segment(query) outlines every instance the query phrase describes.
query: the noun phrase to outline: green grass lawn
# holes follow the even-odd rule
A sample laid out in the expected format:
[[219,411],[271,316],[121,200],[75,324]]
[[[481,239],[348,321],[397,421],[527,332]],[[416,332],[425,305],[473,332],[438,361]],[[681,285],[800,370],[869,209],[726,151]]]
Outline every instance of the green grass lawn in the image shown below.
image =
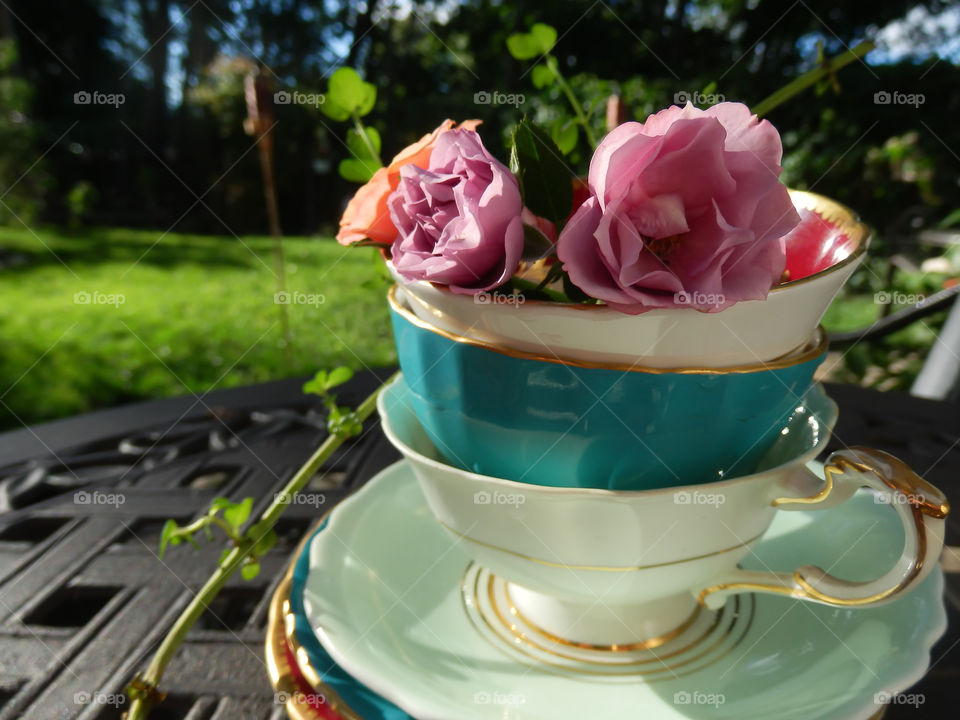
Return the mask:
[[[264,237],[213,237],[118,229],[102,229],[71,233],[60,230],[41,230],[38,237],[24,229],[0,229],[0,428],[10,428],[132,401],[310,374],[320,368],[344,364],[356,369],[396,363],[384,293],[390,284],[379,256],[370,249],[344,249],[330,239],[288,238],[284,239],[292,342],[289,363],[285,355],[272,269],[272,240]],[[831,378],[889,388],[908,388],[943,318],[931,318],[870,346],[862,344],[845,353]],[[868,326],[879,314],[870,289],[843,294],[829,309],[823,324],[833,331]],[[895,287],[907,292],[932,292],[942,279],[914,279],[897,277]]]
[[311,373],[320,368],[343,364],[356,368],[396,362],[384,295],[388,284],[381,261],[371,249],[344,249],[329,239],[285,238],[284,245],[288,289],[294,302],[288,305],[292,339],[289,363],[286,359],[272,272],[272,240],[264,237],[214,237],[119,229],[90,230],[75,234],[51,230],[32,233],[26,230],[2,228],[0,240],[0,427],[9,428],[131,401],[201,391]]

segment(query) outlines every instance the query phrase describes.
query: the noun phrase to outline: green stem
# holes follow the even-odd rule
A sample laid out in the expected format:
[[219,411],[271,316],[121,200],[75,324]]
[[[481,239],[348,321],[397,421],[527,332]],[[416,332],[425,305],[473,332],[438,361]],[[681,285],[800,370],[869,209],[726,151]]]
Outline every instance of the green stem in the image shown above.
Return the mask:
[[[127,720],[144,720],[148,715],[154,700],[154,692],[158,686],[168,665],[190,630],[229,579],[245,562],[257,539],[251,538],[243,541],[231,550],[204,585],[182,612],[164,639],[138,684],[145,688],[145,692],[134,697],[126,716]],[[301,491],[322,465],[345,440],[345,436],[330,434],[296,473],[259,518],[265,528],[272,528],[288,505],[287,499]],[[361,422],[368,418],[375,409],[378,396],[385,386],[397,378],[396,373],[380,386],[357,407],[356,413]]]
[[546,62],[547,66],[552,72],[558,84],[572,106],[578,122],[583,128],[588,141],[593,149],[597,148],[597,143],[588,122],[576,97],[572,90],[560,72],[558,64],[554,56],[548,53],[546,56]]
[[366,133],[360,118],[356,113],[352,113],[351,116],[356,130],[370,154],[370,157],[377,162],[377,168],[382,167],[382,163],[379,158],[379,154],[374,147]]
[[778,90],[753,107],[753,111],[758,117],[762,117],[776,107],[800,93],[823,78],[834,73],[854,61],[864,56],[874,49],[875,45],[869,41],[865,41],[837,56],[826,60],[816,68],[802,75]]

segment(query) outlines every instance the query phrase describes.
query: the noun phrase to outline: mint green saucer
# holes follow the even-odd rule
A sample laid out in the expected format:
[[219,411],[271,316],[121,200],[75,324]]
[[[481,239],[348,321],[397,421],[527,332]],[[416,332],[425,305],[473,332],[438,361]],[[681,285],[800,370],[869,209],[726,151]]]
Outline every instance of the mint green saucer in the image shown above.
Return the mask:
[[[539,720],[641,718],[645,720],[677,720],[696,718],[856,720],[870,718],[882,710],[882,698],[906,689],[924,675],[932,646],[946,628],[942,572],[934,572],[912,593],[881,607],[856,610],[836,609],[769,595],[739,595],[715,616],[704,611],[683,633],[648,653],[597,655],[563,646],[537,635],[528,619],[511,617],[495,584],[436,523],[406,462],[392,465],[331,513],[326,529],[315,536],[309,549],[309,568],[303,590],[303,608],[311,628],[334,661],[366,687],[420,720]],[[780,513],[743,565],[755,569],[787,570],[803,564],[817,564],[855,582],[875,577],[898,558],[902,533],[895,513],[863,491],[857,498],[833,509],[802,513]]]

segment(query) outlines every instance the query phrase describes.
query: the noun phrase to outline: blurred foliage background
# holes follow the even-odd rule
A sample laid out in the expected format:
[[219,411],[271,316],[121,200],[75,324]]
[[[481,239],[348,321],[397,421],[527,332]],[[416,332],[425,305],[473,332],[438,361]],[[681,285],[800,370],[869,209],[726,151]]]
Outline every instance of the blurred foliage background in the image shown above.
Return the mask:
[[[348,260],[328,240],[353,186],[337,176],[347,124],[330,121],[315,104],[281,104],[274,106],[277,194],[283,233],[297,236],[292,285],[343,301],[291,309],[294,360],[275,350],[282,337],[256,338],[275,319],[267,247],[247,238],[268,232],[257,153],[245,127],[244,77],[259,70],[275,90],[322,94],[334,69],[351,65],[378,88],[377,104],[365,121],[380,131],[385,159],[446,118],[481,117],[486,144],[503,159],[506,134],[523,113],[548,126],[568,121],[570,108],[557,85],[534,86],[536,61],[518,62],[506,50],[506,37],[543,21],[558,29],[557,62],[602,136],[606,99],[618,93],[633,120],[705,90],[718,98],[755,104],[797,76],[865,39],[875,40],[878,49],[768,115],[784,136],[786,183],[830,196],[855,208],[875,229],[873,254],[826,318],[832,329],[867,326],[886,310],[877,293],[896,299],[935,291],[955,281],[959,269],[949,230],[960,220],[960,140],[958,78],[960,3],[806,0],[790,4],[771,0],[509,0],[73,0],[69,3],[27,0],[0,6],[0,224],[0,274],[5,302],[0,311],[0,424],[9,426],[133,399],[310,371],[333,357],[357,366],[392,360],[384,303],[359,301],[356,291],[374,298],[383,290],[366,260]],[[943,318],[935,316],[870,347],[854,347],[837,366],[836,377],[886,388],[907,388]],[[199,357],[220,357],[221,330],[202,331],[219,320],[239,343],[268,342],[272,351],[242,358],[221,378],[222,370],[193,371]],[[66,299],[83,289],[125,292],[126,331],[115,313],[91,322],[93,310]],[[373,340],[333,339],[316,321],[335,324],[334,313],[347,314]],[[140,383],[136,363],[149,361],[164,346],[170,372]],[[82,103],[80,93],[122,94],[122,104]],[[143,341],[113,345],[107,337],[137,330]],[[234,263],[223,293],[212,297],[230,257]],[[568,156],[580,173],[587,170],[585,151]],[[237,301],[246,288],[259,304]],[[926,242],[923,233],[935,229],[940,243]],[[512,95],[514,105],[487,102]]]

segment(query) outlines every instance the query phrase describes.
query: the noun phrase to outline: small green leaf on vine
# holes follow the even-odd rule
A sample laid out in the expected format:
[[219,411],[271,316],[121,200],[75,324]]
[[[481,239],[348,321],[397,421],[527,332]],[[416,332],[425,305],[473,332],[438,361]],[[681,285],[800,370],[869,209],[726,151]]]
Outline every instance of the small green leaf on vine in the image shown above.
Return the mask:
[[258,576],[260,569],[260,565],[257,561],[250,559],[240,568],[241,576],[244,580],[249,581],[254,579]]
[[224,519],[238,534],[240,528],[248,519],[252,510],[253,498],[248,497],[238,504],[234,504],[224,509],[223,514]]
[[336,396],[330,392],[334,388],[347,382],[353,377],[353,372],[350,368],[342,366],[329,371],[323,370],[318,371],[313,378],[304,384],[303,389],[304,393],[320,395],[328,412],[327,428],[330,433],[345,438],[357,435],[362,431],[362,422],[354,410],[340,407],[336,404]]
[[175,537],[174,533],[178,530],[178,525],[174,519],[168,519],[164,525],[162,531],[158,556],[162,561],[168,544],[178,545],[180,541],[179,537]]

